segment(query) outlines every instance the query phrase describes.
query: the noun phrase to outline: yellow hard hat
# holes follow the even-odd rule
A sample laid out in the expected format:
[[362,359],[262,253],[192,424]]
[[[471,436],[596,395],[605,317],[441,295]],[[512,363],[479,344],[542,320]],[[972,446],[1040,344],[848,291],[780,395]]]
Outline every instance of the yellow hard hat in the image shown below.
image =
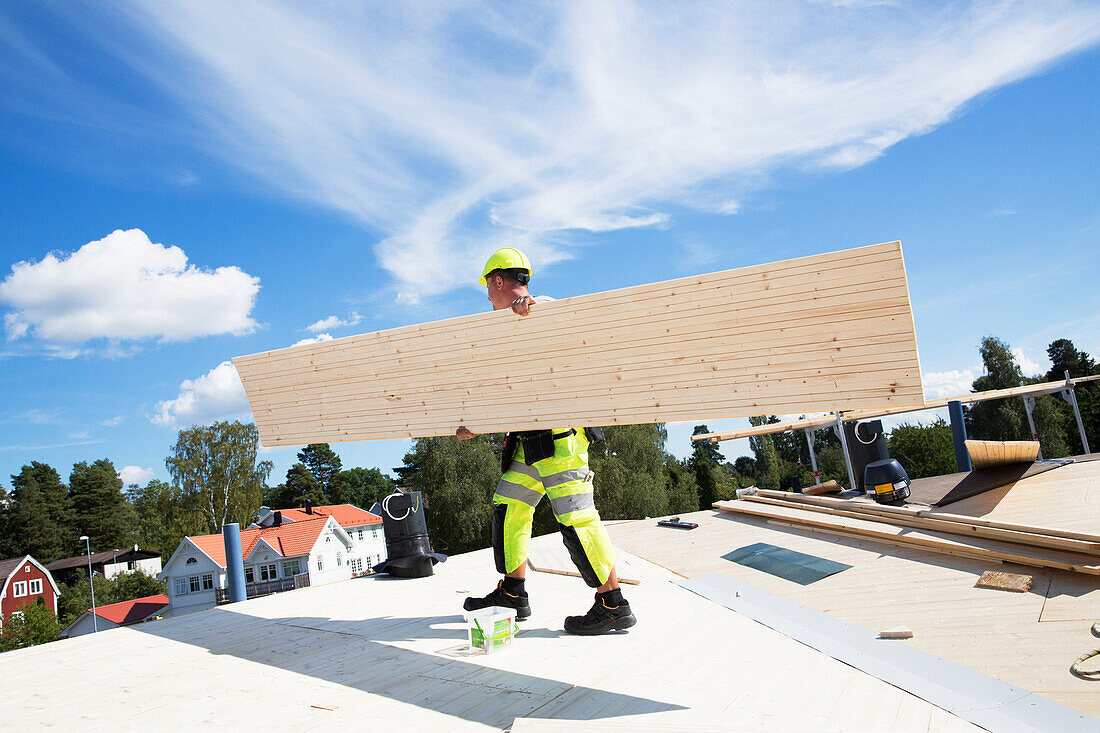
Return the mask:
[[512,270],[526,270],[528,280],[533,273],[530,262],[526,256],[518,249],[511,247],[506,247],[498,250],[492,254],[486,263],[483,272],[478,282],[482,285],[486,285],[486,278],[489,273],[497,269]]

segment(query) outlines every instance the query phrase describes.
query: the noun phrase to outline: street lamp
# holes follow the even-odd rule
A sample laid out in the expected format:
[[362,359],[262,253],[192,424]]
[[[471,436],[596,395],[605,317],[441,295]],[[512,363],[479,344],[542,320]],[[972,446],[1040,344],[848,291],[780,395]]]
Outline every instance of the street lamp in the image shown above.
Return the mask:
[[97,623],[96,608],[95,604],[94,591],[93,575],[90,548],[90,541],[88,535],[83,535],[78,539],[85,541],[88,558],[89,580],[91,591],[93,619],[93,632],[98,632]]

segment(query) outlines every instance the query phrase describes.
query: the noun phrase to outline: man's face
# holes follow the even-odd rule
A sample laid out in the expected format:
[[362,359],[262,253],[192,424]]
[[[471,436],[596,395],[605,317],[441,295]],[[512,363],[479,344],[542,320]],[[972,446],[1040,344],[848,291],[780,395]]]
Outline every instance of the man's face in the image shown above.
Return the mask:
[[501,276],[497,275],[486,280],[488,295],[488,299],[492,304],[494,310],[499,310],[511,307],[511,305],[515,298],[508,292],[507,284]]

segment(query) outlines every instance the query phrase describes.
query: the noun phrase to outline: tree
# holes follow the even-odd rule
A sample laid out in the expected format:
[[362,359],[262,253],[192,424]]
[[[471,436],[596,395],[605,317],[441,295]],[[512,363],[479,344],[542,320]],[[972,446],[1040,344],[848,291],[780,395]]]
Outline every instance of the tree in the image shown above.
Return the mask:
[[57,617],[46,605],[42,598],[38,597],[35,603],[24,605],[21,609],[21,615],[10,614],[3,617],[3,632],[0,636],[0,652],[42,644],[56,640],[61,630]]
[[137,533],[136,541],[141,547],[159,551],[167,557],[176,549],[183,537],[189,534],[200,534],[205,532],[205,526],[193,512],[187,511],[182,491],[179,487],[154,478],[144,487],[132,487],[129,493],[131,503],[136,513]]
[[286,504],[287,507],[298,506],[304,506],[304,502],[308,500],[314,505],[327,504],[323,485],[304,463],[296,463],[288,469],[285,484],[285,498],[292,498],[291,503]]
[[34,462],[24,466],[20,473],[12,476],[13,489],[4,510],[6,527],[3,533],[1,556],[30,554],[42,562],[50,562],[67,556],[74,534],[67,490],[55,469],[45,463]]
[[943,475],[953,473],[957,470],[953,435],[950,426],[941,418],[927,425],[905,423],[897,426],[890,432],[887,442],[890,455],[901,463],[911,479]]
[[[636,519],[697,511],[699,507],[699,488],[689,467],[677,462],[673,469],[674,458],[664,449],[668,434],[663,423],[605,427],[604,442],[589,448],[590,467],[594,474],[595,505],[603,519]],[[551,528],[557,530],[556,522]]]
[[394,490],[395,484],[394,480],[376,468],[355,467],[338,473],[332,480],[329,487],[329,500],[333,503],[348,503],[367,510],[375,503]]
[[218,533],[224,524],[234,522],[246,525],[253,520],[263,498],[265,482],[273,467],[270,461],[256,462],[259,438],[256,426],[235,421],[222,421],[206,426],[196,426],[180,431],[171,455],[166,460],[166,466],[188,509],[200,518],[207,533]]
[[[755,471],[754,478],[758,487],[776,490],[780,489],[781,465],[781,458],[776,447],[774,434],[749,437],[749,441],[755,457]],[[750,426],[758,426],[779,423],[778,416],[767,416],[749,417]]]
[[131,545],[134,539],[135,516],[122,491],[122,482],[112,462],[107,459],[101,459],[91,464],[81,462],[74,465],[69,482],[69,496],[73,509],[74,525],[78,531],[90,536],[92,552]]
[[[725,460],[717,445],[706,440],[692,442],[693,453],[687,460],[687,466],[693,473],[699,497],[699,509],[709,509],[715,501],[732,498],[729,473],[722,470],[719,464]],[[709,429],[705,424],[694,426],[693,435],[709,433]]]
[[[317,444],[309,444],[298,453],[298,460],[307,467],[325,494],[329,492],[332,479],[340,472],[342,464],[340,457],[331,449],[328,443],[319,443]],[[343,503],[335,501],[331,503]]]
[[[1046,381],[1056,381],[1064,379],[1067,371],[1072,378],[1100,374],[1100,367],[1089,354],[1078,350],[1069,339],[1059,339],[1052,342],[1046,351],[1053,365],[1045,376]],[[1100,381],[1081,383],[1075,387],[1075,395],[1086,434],[1090,441],[1090,447],[1095,451],[1100,440]],[[1060,400],[1054,400],[1058,410],[1065,415],[1067,449],[1071,455],[1083,454],[1084,450],[1071,407]],[[1044,443],[1044,455],[1048,452]]]
[[462,442],[452,436],[420,438],[415,440],[403,460],[403,465],[395,470],[403,487],[421,492],[424,500],[427,525],[433,548],[441,552],[456,554],[489,546],[490,540],[491,498],[501,475],[497,450],[500,441],[494,435],[480,435]]
[[[1030,439],[1031,434],[1022,400],[1012,398],[975,403],[965,408],[965,422],[968,436],[974,439],[1007,441]],[[986,372],[973,381],[973,391],[981,391],[1010,388],[1040,381],[1042,377],[1025,380],[1008,344],[992,335],[982,339],[979,349]],[[1036,397],[1036,406],[1033,417],[1044,456],[1050,458],[1066,455],[1069,450],[1065,413],[1055,404],[1051,396]]]

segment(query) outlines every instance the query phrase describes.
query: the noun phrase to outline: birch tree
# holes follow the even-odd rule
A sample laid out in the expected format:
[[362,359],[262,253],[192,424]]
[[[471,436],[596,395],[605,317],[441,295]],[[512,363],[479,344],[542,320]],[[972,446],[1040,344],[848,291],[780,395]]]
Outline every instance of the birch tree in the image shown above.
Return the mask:
[[246,525],[252,521],[261,504],[265,484],[273,465],[270,461],[257,461],[259,442],[256,426],[235,421],[222,421],[206,426],[196,426],[180,431],[171,455],[166,459],[166,466],[188,507],[203,523],[210,533],[219,533],[223,524],[235,522]]

